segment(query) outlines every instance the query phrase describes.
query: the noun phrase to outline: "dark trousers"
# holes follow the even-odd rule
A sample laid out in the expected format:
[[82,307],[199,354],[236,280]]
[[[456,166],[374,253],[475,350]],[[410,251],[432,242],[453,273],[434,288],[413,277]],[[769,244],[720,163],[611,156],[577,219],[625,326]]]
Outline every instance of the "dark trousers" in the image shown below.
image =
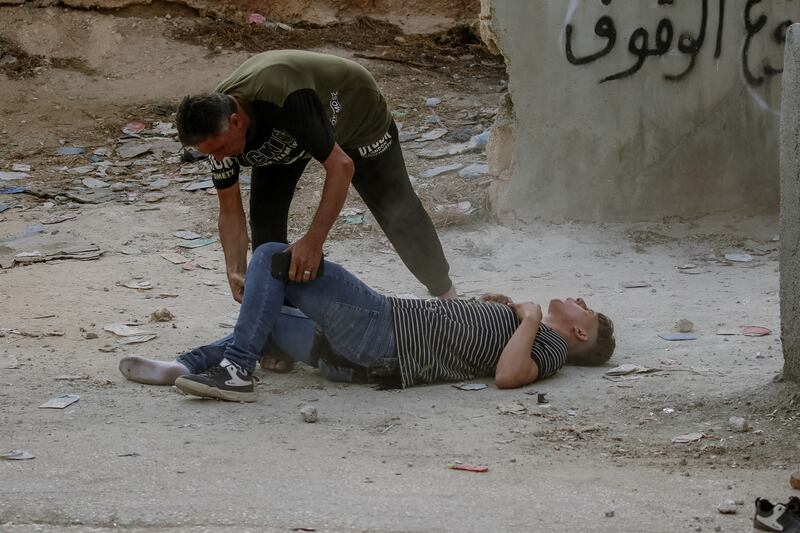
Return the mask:
[[[390,130],[392,141],[388,149],[374,157],[360,157],[357,152],[347,151],[356,166],[352,183],[406,266],[433,296],[437,296],[447,292],[452,285],[449,275],[449,266],[432,222],[413,189],[409,179],[398,138],[396,125],[392,123]],[[289,209],[297,183],[309,160],[301,160],[289,165],[277,165],[253,167],[250,203],[250,220],[253,249],[266,242],[288,242],[287,231]]]

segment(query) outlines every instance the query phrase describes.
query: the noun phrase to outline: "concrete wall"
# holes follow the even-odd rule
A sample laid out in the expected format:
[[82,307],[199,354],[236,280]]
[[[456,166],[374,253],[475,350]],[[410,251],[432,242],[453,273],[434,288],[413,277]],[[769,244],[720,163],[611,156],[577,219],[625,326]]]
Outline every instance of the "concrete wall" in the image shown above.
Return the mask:
[[785,360],[784,377],[788,380],[800,383],[800,219],[798,215],[800,211],[800,23],[790,27],[787,40],[783,86],[783,94],[784,110],[782,114],[780,133],[781,146],[780,157],[780,236],[781,242],[780,273],[781,336]]
[[785,29],[793,18],[800,20],[800,0],[539,0],[535,1],[483,0],[481,17],[483,39],[507,57],[510,97],[489,147],[491,170],[495,177],[492,202],[501,218],[581,219],[602,221],[652,219],[667,215],[688,215],[718,212],[760,213],[778,211],[779,108]]

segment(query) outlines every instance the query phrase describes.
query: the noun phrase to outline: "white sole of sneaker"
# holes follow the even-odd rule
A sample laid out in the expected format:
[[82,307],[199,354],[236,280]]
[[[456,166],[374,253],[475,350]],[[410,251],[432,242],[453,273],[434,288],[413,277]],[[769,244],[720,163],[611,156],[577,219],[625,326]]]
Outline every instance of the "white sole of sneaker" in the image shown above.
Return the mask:
[[175,381],[175,387],[185,393],[200,397],[217,399],[234,402],[244,402],[251,403],[257,400],[255,391],[251,392],[241,392],[221,390],[181,377]]

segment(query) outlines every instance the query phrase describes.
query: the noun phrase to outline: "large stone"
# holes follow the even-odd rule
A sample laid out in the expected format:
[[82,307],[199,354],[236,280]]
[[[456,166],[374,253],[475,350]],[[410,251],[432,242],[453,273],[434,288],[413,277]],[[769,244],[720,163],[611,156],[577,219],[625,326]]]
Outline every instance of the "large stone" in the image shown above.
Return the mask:
[[[495,178],[492,194],[494,210],[505,220],[551,219],[614,220],[659,219],[664,216],[741,210],[748,213],[776,212],[778,202],[778,124],[783,46],[775,38],[782,39],[783,22],[800,16],[800,4],[786,0],[755,3],[744,0],[728,0],[720,19],[721,2],[604,2],[588,0],[522,2],[483,0],[481,17],[483,40],[505,55],[509,74],[509,95],[489,147],[490,174]],[[745,29],[745,15],[755,23],[764,15],[764,27]]]

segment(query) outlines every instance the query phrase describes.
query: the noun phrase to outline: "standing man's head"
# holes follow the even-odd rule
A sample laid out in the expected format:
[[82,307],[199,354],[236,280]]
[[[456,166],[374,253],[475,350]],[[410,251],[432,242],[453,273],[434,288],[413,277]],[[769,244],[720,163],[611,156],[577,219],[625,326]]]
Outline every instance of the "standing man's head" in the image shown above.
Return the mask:
[[179,139],[185,146],[195,146],[198,150],[219,160],[242,153],[245,148],[249,117],[235,97],[220,93],[207,93],[185,97],[178,108],[176,119]]
[[567,364],[594,366],[602,365],[609,360],[615,349],[614,327],[613,323],[607,316],[588,307],[585,301],[581,298],[552,299],[548,306],[547,312],[541,321],[553,329],[564,338],[568,346]]

